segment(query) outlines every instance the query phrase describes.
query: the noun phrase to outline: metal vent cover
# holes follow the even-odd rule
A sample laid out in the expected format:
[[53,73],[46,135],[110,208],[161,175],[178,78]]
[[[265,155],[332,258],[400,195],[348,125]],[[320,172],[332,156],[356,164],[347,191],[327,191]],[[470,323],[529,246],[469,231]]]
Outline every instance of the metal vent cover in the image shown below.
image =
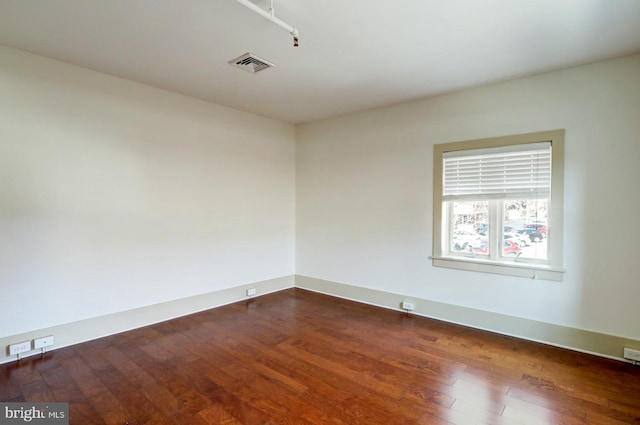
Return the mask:
[[230,64],[251,73],[256,73],[265,69],[276,66],[275,64],[258,57],[251,53],[246,53],[228,62]]

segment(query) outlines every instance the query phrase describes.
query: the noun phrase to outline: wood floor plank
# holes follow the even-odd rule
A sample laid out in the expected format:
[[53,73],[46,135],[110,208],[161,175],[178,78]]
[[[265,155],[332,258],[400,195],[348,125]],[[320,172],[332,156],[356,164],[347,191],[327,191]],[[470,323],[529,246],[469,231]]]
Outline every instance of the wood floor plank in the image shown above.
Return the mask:
[[22,387],[22,393],[26,399],[30,399],[39,400],[45,402],[50,402],[56,400],[56,396],[50,389],[45,380],[33,381],[23,386]]
[[350,381],[353,385],[357,385],[370,390],[370,391],[383,393],[387,397],[394,399],[401,397],[404,391],[403,389],[393,385],[384,383],[384,382],[373,377],[368,374],[362,374],[351,365],[345,362],[341,362],[335,358],[327,360],[327,356],[310,352],[296,346],[294,341],[293,344],[281,344],[282,349],[292,356],[302,359],[311,363],[318,368],[329,371],[343,379]]
[[95,410],[103,420],[105,424],[112,425],[121,424],[125,423],[128,415],[121,402],[114,394],[110,392],[88,366],[78,357],[67,359],[62,362],[63,366]]
[[159,411],[154,405],[152,401],[138,388],[130,383],[127,378],[114,368],[95,371],[96,375],[110,392],[117,395],[118,399],[127,413],[127,418],[126,422],[130,424],[137,423],[146,423],[155,417],[160,417]]
[[20,364],[6,364],[0,368],[0,401],[16,401],[24,397],[16,376],[16,371],[20,368]]
[[515,398],[565,414],[571,415],[580,414],[585,411],[588,419],[595,415],[599,417],[607,417],[613,420],[631,423],[637,423],[640,419],[632,415],[615,409],[609,406],[575,397],[573,394],[560,391],[548,393],[548,391],[523,389],[512,387],[508,393],[509,398]]
[[43,379],[48,385],[57,400],[66,400],[70,401],[76,399],[80,390],[76,384],[62,366],[57,368],[51,369],[42,372]]
[[227,411],[221,404],[216,404],[206,409],[205,409],[198,413],[198,417],[202,418],[206,424],[215,425],[242,425],[242,423]]
[[561,422],[568,425],[582,425],[586,423],[586,412],[581,412],[577,411],[571,412],[559,412],[548,407],[543,407],[538,405],[515,399],[509,399],[503,412],[503,416],[508,417],[526,424],[546,422],[547,423],[557,423]]
[[113,346],[109,346],[103,353],[105,357],[122,375],[126,376],[128,381],[137,388],[141,388],[156,381],[141,367],[140,367],[117,348]]
[[0,401],[57,401],[70,402],[70,424],[159,425],[379,424],[480,425],[562,424],[573,425],[615,425],[640,423],[640,368],[629,364],[379,308],[298,289],[290,289],[80,344],[0,367]]

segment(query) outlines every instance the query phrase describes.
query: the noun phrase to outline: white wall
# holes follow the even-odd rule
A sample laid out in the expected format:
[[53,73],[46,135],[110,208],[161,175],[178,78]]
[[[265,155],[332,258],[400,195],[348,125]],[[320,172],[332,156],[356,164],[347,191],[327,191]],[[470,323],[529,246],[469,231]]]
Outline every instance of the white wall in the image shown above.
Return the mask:
[[[640,240],[640,80],[640,55],[628,57],[469,90],[458,93],[298,126],[296,130],[297,146],[297,197],[296,274],[471,308],[640,340],[637,315],[640,292],[637,245]],[[566,128],[564,262],[567,271],[563,282],[542,281],[432,267],[429,257],[432,253],[432,153],[434,144],[487,137],[557,129]]]
[[294,273],[295,189],[295,131],[293,126],[137,84],[132,82],[0,46],[0,337],[210,292]]

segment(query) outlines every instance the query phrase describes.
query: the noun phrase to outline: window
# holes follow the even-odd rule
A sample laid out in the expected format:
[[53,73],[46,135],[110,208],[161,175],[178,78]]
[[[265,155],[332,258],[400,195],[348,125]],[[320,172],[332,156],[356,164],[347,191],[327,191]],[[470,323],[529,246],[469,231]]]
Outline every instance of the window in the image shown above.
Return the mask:
[[551,131],[435,145],[434,150],[434,248],[433,263],[437,266],[552,280],[562,280],[563,165],[564,149],[564,130]]

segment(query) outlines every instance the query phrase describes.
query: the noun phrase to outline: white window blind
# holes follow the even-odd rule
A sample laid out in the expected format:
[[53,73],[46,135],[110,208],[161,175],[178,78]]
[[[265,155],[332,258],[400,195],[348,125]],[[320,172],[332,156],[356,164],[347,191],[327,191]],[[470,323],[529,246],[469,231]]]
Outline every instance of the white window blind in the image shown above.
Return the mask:
[[551,142],[541,142],[521,145],[506,146],[495,148],[462,150],[443,153],[443,200],[488,199],[504,198],[517,199],[546,198],[550,196],[551,180]]

